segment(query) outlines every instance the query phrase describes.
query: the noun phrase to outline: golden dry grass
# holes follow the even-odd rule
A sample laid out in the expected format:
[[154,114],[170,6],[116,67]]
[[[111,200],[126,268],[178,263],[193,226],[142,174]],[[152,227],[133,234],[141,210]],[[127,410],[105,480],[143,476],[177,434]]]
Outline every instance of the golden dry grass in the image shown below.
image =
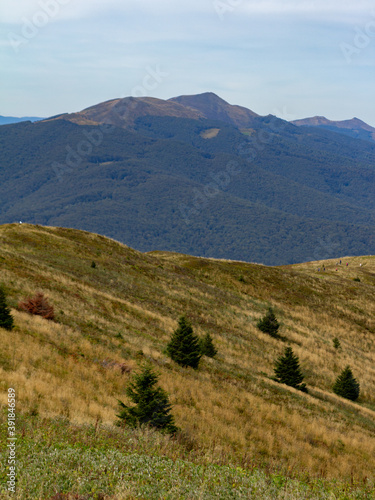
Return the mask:
[[220,131],[220,129],[216,128],[210,128],[212,129],[207,129],[201,132],[200,135],[203,139],[211,139],[217,137]]
[[[286,471],[325,477],[373,478],[375,467],[375,319],[375,257],[345,258],[344,265],[336,266],[337,260],[325,262],[326,272],[318,272],[321,262],[275,268],[238,262],[218,261],[162,252],[142,254],[112,240],[80,231],[24,225],[0,226],[0,280],[8,292],[16,327],[11,333],[0,328],[1,353],[0,357],[1,403],[5,404],[7,387],[15,386],[20,410],[43,415],[64,415],[75,422],[114,422],[118,399],[125,399],[125,386],[131,374],[120,372],[122,362],[133,370],[139,361],[148,360],[160,374],[160,384],[170,395],[176,422],[213,461],[227,460],[243,464],[276,464]],[[210,332],[220,353],[215,360],[204,358],[198,371],[180,368],[162,353],[182,313],[187,313],[198,335]],[[304,394],[271,380],[274,362],[287,344],[261,333],[255,325],[269,305],[273,306],[282,325],[281,332],[299,357],[310,394]],[[52,322],[16,310],[17,301],[42,290],[55,307],[56,321]],[[361,385],[361,397],[355,404],[335,396],[331,389],[336,377],[348,363]],[[335,350],[332,340],[339,337],[342,348]],[[91,269],[93,259],[98,267]]]

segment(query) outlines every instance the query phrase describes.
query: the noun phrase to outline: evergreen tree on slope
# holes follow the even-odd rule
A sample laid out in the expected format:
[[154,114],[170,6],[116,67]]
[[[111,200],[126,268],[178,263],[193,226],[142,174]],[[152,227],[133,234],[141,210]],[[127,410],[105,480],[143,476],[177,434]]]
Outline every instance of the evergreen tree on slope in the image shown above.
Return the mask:
[[358,399],[360,391],[360,386],[359,382],[355,379],[351,370],[349,366],[347,366],[338,377],[333,387],[333,391],[338,395],[347,399],[354,401]]
[[271,306],[265,316],[258,321],[257,326],[262,332],[267,333],[272,336],[274,337],[278,337],[277,333],[280,326],[280,325],[272,309]]
[[11,314],[9,307],[7,306],[6,297],[5,293],[2,287],[0,287],[0,327],[4,328],[8,330],[12,330],[14,323],[13,317]]
[[217,349],[215,347],[213,343],[213,339],[209,333],[207,333],[204,337],[200,339],[200,347],[202,355],[204,355],[211,358],[215,357],[217,353]]
[[119,400],[120,412],[117,416],[121,420],[116,424],[120,426],[124,424],[134,428],[140,425],[148,425],[162,431],[174,434],[178,429],[174,424],[174,418],[170,413],[171,407],[167,393],[161,387],[155,387],[158,380],[157,376],[150,367],[144,367],[142,371],[134,376],[126,390],[126,394],[136,406],[128,406]]
[[301,372],[299,364],[299,360],[297,356],[295,356],[291,347],[286,347],[285,350],[284,355],[279,357],[275,364],[275,368],[274,369],[275,375],[274,379],[281,383],[288,385],[304,392],[307,392],[306,384],[302,383],[304,378]]
[[182,366],[197,369],[202,355],[200,347],[199,339],[193,332],[192,326],[185,316],[182,316],[179,320],[177,329],[172,335],[171,339],[167,346],[166,353],[176,362]]

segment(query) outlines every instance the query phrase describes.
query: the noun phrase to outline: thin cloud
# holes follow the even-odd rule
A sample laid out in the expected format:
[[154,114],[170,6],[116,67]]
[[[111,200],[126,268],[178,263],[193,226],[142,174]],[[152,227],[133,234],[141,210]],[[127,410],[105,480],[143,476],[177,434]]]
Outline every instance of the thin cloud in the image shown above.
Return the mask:
[[96,17],[106,13],[110,14],[115,12],[125,15],[131,15],[136,12],[153,13],[159,13],[163,12],[170,15],[178,15],[186,13],[195,14],[193,13],[215,12],[211,1],[206,2],[202,2],[198,0],[191,0],[187,2],[176,3],[175,0],[160,0],[157,2],[149,0],[138,0],[138,2],[118,0],[17,0],[17,2],[0,4],[0,18],[2,23],[11,24],[17,24],[21,23],[24,17],[31,18],[39,11],[44,11],[48,8],[46,4],[54,4],[57,13],[53,16],[58,20],[79,19],[90,17]]
[[[355,52],[349,65],[340,48],[343,42],[356,47],[359,29],[363,30],[375,20],[373,0],[207,0],[178,1],[174,0],[16,0],[0,2],[0,19],[3,24],[0,35],[3,109],[1,114],[46,116],[66,111],[75,111],[101,101],[120,96],[130,95],[134,86],[141,85],[149,67],[158,67],[169,75],[152,94],[156,97],[169,97],[180,94],[214,91],[231,102],[247,106],[262,114],[267,114],[278,108],[302,116],[321,114],[344,118],[355,115],[374,124],[374,115],[369,103],[372,95],[375,36],[371,27],[368,42]],[[47,5],[57,5],[56,13],[41,27],[36,23],[35,36],[26,38],[16,54],[10,43],[9,34],[24,38],[24,18],[31,20]],[[217,2],[231,6],[218,16]]]
[[57,20],[61,21],[76,19],[93,18],[112,14],[128,17],[141,13],[145,15],[160,15],[161,13],[169,18],[187,15],[211,15],[213,19],[217,18],[217,11],[224,5],[224,11],[233,14],[241,14],[250,16],[259,15],[308,15],[314,17],[322,17],[339,20],[343,20],[351,16],[361,17],[375,13],[374,0],[311,0],[235,0],[207,0],[203,2],[199,0],[191,0],[183,2],[177,2],[173,0],[139,0],[135,2],[127,0],[18,0],[14,2],[0,2],[0,19],[3,24],[21,24],[24,18],[31,19],[39,12],[48,9],[48,5],[53,5],[54,14],[50,17],[52,21]]
[[374,4],[372,0],[357,0],[354,2],[351,0],[249,0],[238,5],[248,12],[269,14],[272,13],[301,14],[310,13],[318,13],[322,14],[329,13],[359,13],[368,12],[374,9]]

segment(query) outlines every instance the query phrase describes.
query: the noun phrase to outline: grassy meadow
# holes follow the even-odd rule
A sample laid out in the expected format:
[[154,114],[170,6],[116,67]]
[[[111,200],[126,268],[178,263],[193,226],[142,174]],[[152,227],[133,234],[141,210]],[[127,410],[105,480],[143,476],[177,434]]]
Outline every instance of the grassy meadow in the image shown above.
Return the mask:
[[[334,260],[279,267],[201,258],[162,252],[141,253],[99,235],[67,229],[15,224],[0,226],[0,281],[5,287],[16,325],[12,332],[0,329],[0,396],[2,427],[0,443],[5,444],[5,412],[8,387],[15,387],[17,400],[19,449],[18,498],[52,498],[54,494],[72,492],[94,498],[374,498],[375,453],[375,257],[338,257]],[[148,361],[160,376],[159,383],[169,394],[175,419],[182,432],[175,440],[147,430],[126,431],[114,427],[118,399],[126,401],[125,388],[133,370]],[[203,358],[198,370],[179,367],[163,353],[179,317],[186,312],[197,334],[211,333],[219,353],[215,359]],[[308,395],[272,381],[274,362],[289,343],[299,358],[309,391]],[[354,403],[336,396],[331,390],[335,379],[348,363],[361,386],[360,399]],[[41,290],[56,310],[54,322],[17,310],[17,303]],[[281,341],[259,331],[255,324],[272,305],[281,324]],[[2,445],[1,474],[5,478],[5,449]],[[341,341],[339,350],[332,346],[335,336]]]

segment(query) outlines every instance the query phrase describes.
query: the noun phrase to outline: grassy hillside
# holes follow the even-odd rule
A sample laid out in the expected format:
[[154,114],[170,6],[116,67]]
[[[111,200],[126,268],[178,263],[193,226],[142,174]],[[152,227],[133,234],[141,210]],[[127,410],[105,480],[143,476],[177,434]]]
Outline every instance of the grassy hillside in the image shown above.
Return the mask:
[[[74,453],[83,457],[82,474],[93,456],[94,471],[90,485],[79,483],[79,467],[73,466],[64,488],[84,488],[101,483],[100,467],[113,471],[114,464],[124,471],[141,466],[128,464],[131,456],[143,456],[151,471],[157,470],[162,456],[168,457],[165,473],[165,498],[221,498],[204,490],[205,481],[214,489],[216,482],[211,476],[218,474],[223,488],[243,488],[243,494],[232,498],[249,498],[254,470],[268,470],[273,476],[257,476],[265,488],[263,497],[252,493],[257,498],[288,498],[374,498],[369,492],[374,484],[375,456],[375,320],[375,257],[346,257],[340,267],[335,260],[325,262],[325,272],[317,270],[323,263],[312,263],[274,268],[248,263],[212,260],[161,252],[143,254],[101,236],[80,231],[24,225],[0,226],[0,280],[5,286],[16,324],[13,333],[0,329],[0,402],[5,405],[7,387],[16,388],[22,435],[18,445],[24,453],[21,486],[29,484],[28,473],[34,477],[36,492],[53,491],[53,484],[63,484],[65,463],[80,463]],[[151,363],[160,375],[160,385],[169,393],[176,422],[185,434],[176,441],[147,434],[125,432],[123,443],[118,430],[113,428],[118,399],[126,400],[125,388],[132,371],[143,361]],[[182,313],[187,313],[197,334],[210,332],[220,353],[215,359],[204,358],[197,371],[179,367],[162,353]],[[299,357],[309,392],[305,394],[271,380],[274,361],[283,351],[287,341]],[[52,322],[17,311],[18,301],[42,290],[55,307],[56,320]],[[334,395],[331,388],[338,374],[349,363],[361,386],[360,399],[353,403]],[[274,339],[256,329],[256,322],[266,311],[269,305],[273,306],[282,325],[280,333],[286,341]],[[135,479],[128,492],[118,493],[124,486],[114,472],[114,479],[99,490],[123,498],[135,498],[137,489],[147,485],[146,477]],[[192,468],[186,474],[194,486],[194,497],[184,493],[173,497],[173,488],[184,485],[182,467]],[[341,496],[342,486],[333,484],[334,479],[362,489],[361,496]],[[322,496],[306,496],[297,488],[317,488],[321,484]],[[56,475],[54,480],[38,472],[39,459]],[[234,469],[193,469],[210,463],[223,466],[230,464]],[[304,483],[287,483],[294,493],[285,486],[285,477],[295,477]],[[340,351],[332,347],[335,336],[342,342]],[[140,498],[161,498],[156,490]],[[114,457],[110,466],[101,461],[109,454]],[[122,373],[120,367],[124,362],[130,373]],[[194,483],[197,473],[206,479]],[[315,481],[319,479],[332,481],[327,485]],[[56,417],[65,418],[59,426]],[[338,496],[328,496],[333,489]]]

